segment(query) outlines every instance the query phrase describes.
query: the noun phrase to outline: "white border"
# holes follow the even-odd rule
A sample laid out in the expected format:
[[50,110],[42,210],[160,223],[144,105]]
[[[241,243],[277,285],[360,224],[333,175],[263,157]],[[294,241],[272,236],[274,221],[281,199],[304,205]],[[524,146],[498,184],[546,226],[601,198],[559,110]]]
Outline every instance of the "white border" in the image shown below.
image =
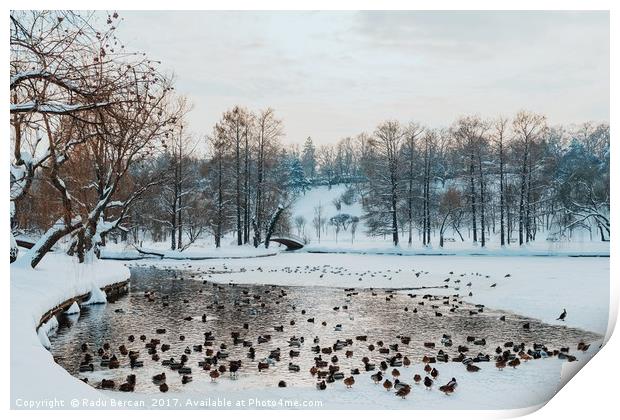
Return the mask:
[[[610,124],[613,139],[618,122],[618,58],[620,47],[618,42],[620,7],[617,1],[603,0],[579,1],[571,0],[555,1],[547,0],[497,1],[483,0],[465,1],[447,0],[442,1],[368,0],[347,1],[329,0],[301,1],[269,0],[260,1],[236,0],[209,2],[178,0],[172,3],[151,1],[147,3],[133,0],[90,1],[60,0],[55,1],[9,0],[4,16],[0,22],[4,35],[8,36],[8,15],[10,9],[35,9],[39,8],[72,9],[138,10],[147,8],[151,10],[169,10],[171,5],[176,10],[246,10],[355,10],[359,9],[374,10],[392,9],[443,10],[610,10],[611,36]],[[530,415],[532,419],[560,418],[564,419],[605,418],[617,411],[618,376],[619,372],[617,358],[620,353],[620,342],[617,336],[612,336],[606,345],[580,373],[572,380],[543,408]],[[378,411],[368,412],[324,411],[292,412],[288,411],[268,412],[218,412],[184,411],[183,418],[194,417],[216,416],[218,420],[242,416],[251,419],[295,417],[301,419],[328,416],[345,416],[352,413],[357,417],[409,416],[413,415],[419,418],[446,418],[471,419],[512,417],[524,414],[532,410],[519,411],[419,411],[415,413],[384,412]],[[607,335],[608,339],[618,314],[618,271],[615,261],[615,242],[611,242],[611,279],[610,328]],[[9,294],[9,264],[5,261],[0,278],[3,290],[1,297],[4,311],[2,335],[8,337],[10,301]],[[124,412],[93,411],[89,412],[57,412],[40,413],[51,419],[66,419],[67,415],[84,416],[95,419],[107,419],[111,416],[124,415]],[[612,156],[612,218],[616,221],[615,187],[618,176],[618,155],[614,152]],[[1,383],[3,411],[9,409],[10,382],[9,375],[5,373]],[[9,125],[5,124],[2,154],[7,165],[9,160]],[[151,419],[167,419],[178,414],[164,411],[147,413]],[[9,347],[5,342],[0,348],[0,357],[5,363],[4,369],[8,369]],[[34,413],[23,411],[12,411],[7,414],[12,418],[30,417]],[[3,181],[4,197],[8,197],[9,184],[6,172]],[[5,236],[8,229],[8,216],[0,219]],[[8,241],[3,240],[0,255],[8,255]],[[5,81],[9,77],[6,63],[0,68]],[[5,39],[3,46],[5,58],[9,56],[9,46]],[[5,90],[5,115],[8,115],[8,90]],[[4,215],[8,215],[8,200],[3,200]],[[612,237],[617,238],[618,230],[614,222]],[[146,413],[133,413],[140,416]]]

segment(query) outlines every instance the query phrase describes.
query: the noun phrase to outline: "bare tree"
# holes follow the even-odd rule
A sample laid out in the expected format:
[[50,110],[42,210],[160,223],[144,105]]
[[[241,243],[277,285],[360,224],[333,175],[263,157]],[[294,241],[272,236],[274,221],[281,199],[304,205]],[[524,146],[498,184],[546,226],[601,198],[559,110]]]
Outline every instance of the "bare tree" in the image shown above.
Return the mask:
[[256,147],[257,151],[256,162],[257,171],[255,191],[256,191],[254,219],[253,223],[254,227],[254,246],[257,247],[261,243],[263,226],[265,218],[265,208],[264,197],[266,185],[265,173],[268,164],[268,160],[277,147],[278,142],[283,133],[281,121],[275,117],[274,109],[269,108],[260,112],[257,118],[256,127],[257,132],[256,137]]
[[505,192],[505,143],[507,139],[508,132],[508,121],[506,118],[500,117],[493,123],[494,131],[493,138],[496,144],[499,163],[499,177],[500,213],[500,243],[502,247],[506,245],[506,234],[505,209],[506,205]]
[[515,136],[515,144],[521,157],[520,172],[519,225],[519,245],[529,241],[531,237],[530,224],[531,199],[532,183],[531,185],[533,164],[532,157],[532,150],[536,142],[539,142],[547,128],[546,124],[546,120],[544,116],[524,111],[520,111],[513,120],[513,129]]

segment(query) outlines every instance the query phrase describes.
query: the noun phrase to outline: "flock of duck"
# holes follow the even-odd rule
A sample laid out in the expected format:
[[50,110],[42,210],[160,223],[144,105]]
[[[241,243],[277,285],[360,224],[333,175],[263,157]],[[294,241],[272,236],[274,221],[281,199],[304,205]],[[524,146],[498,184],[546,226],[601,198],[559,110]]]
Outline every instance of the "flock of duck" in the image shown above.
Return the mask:
[[[107,342],[98,347],[88,343],[81,343],[79,371],[85,375],[103,369],[131,368],[132,373],[122,380],[102,379],[96,386],[107,390],[134,391],[137,383],[136,372],[146,363],[161,364],[161,371],[147,379],[161,392],[168,392],[170,381],[184,385],[190,383],[196,375],[207,375],[213,383],[226,378],[236,380],[241,372],[267,372],[275,366],[286,366],[291,374],[302,374],[302,367],[297,361],[302,352],[312,352],[312,363],[306,374],[314,378],[317,389],[322,391],[340,382],[347,388],[354,388],[362,373],[369,372],[370,381],[405,399],[416,385],[429,391],[435,389],[448,396],[457,390],[457,378],[451,377],[441,381],[440,371],[441,363],[453,362],[463,364],[465,374],[476,373],[491,361],[497,369],[516,368],[532,359],[555,357],[569,361],[577,360],[568,346],[548,347],[544,344],[506,341],[496,346],[486,342],[488,338],[469,335],[458,339],[447,332],[437,331],[437,341],[425,341],[414,352],[412,336],[405,334],[371,339],[368,335],[347,335],[341,323],[319,319],[312,309],[291,308],[310,325],[331,333],[309,337],[294,335],[296,321],[272,326],[272,331],[251,336],[252,322],[245,322],[226,336],[217,336],[209,327],[209,314],[235,307],[238,311],[253,315],[268,304],[280,304],[288,295],[284,287],[264,286],[260,294],[250,287],[234,284],[220,285],[203,280],[202,285],[220,291],[230,288],[237,288],[236,298],[222,301],[214,294],[211,302],[205,305],[205,313],[199,316],[178,313],[180,326],[184,321],[201,323],[205,327],[200,341],[188,342],[180,327],[171,332],[162,326],[153,326],[152,330],[126,336],[126,341],[113,346]],[[415,314],[419,310],[432,317],[442,317],[447,312],[472,317],[484,313],[484,305],[465,305],[460,294],[440,295],[406,293],[413,305],[400,308],[404,313]],[[289,274],[307,273],[353,275],[359,278],[402,274],[400,270],[354,272],[342,267],[327,266],[285,267],[279,271]],[[170,296],[154,290],[145,290],[142,298],[155,309],[159,305],[166,307],[170,305]],[[387,304],[395,298],[395,290],[370,289],[360,291],[371,294],[381,304]],[[333,312],[346,311],[361,289],[345,288],[341,305],[333,307]],[[168,272],[173,278],[194,281],[205,275],[210,277],[216,273],[215,266],[206,271],[194,271],[185,278],[173,269]],[[463,275],[450,272],[443,288],[450,286],[458,292]],[[286,337],[287,349],[272,345],[276,336],[281,340]],[[402,372],[418,366],[421,370],[410,377],[405,377]],[[582,340],[577,346],[577,351],[587,351],[590,345]],[[285,379],[277,381],[277,387],[288,387]],[[520,326],[521,331],[531,329],[529,321]],[[414,270],[412,274],[418,277],[426,272]],[[506,315],[501,315],[496,322],[506,322]],[[566,310],[559,319],[565,320]],[[88,382],[88,375],[81,380]],[[495,282],[488,287],[497,287]],[[274,269],[263,271],[274,273]],[[471,287],[471,281],[464,286]]]

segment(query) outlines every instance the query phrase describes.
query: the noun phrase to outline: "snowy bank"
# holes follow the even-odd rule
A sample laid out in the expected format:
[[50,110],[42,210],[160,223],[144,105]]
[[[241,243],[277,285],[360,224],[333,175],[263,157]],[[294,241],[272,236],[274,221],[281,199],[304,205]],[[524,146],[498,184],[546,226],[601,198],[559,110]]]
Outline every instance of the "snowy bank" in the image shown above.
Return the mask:
[[[77,396],[97,398],[102,396],[98,391],[74,378],[54,361],[52,356],[44,347],[37,333],[37,328],[42,317],[46,312],[71,298],[129,279],[130,273],[127,268],[118,262],[97,260],[90,263],[80,264],[67,255],[51,253],[47,255],[36,269],[31,269],[25,260],[19,259],[11,265],[10,293],[11,309],[10,321],[11,326],[11,406],[15,408],[31,400],[63,399],[68,400]],[[41,329],[53,330],[56,320],[53,316]]]
[[530,256],[545,257],[558,256],[581,257],[610,257],[609,243],[599,242],[573,242],[551,243],[541,241],[533,244],[520,246],[514,245],[504,247],[492,245],[483,247],[474,246],[470,243],[447,243],[443,248],[437,247],[418,247],[394,246],[388,242],[368,241],[351,244],[344,241],[337,243],[333,241],[323,241],[323,244],[310,244],[303,248],[304,252],[318,253],[364,254],[410,256],[511,256]]
[[277,243],[274,243],[267,249],[262,246],[257,248],[250,246],[226,246],[221,248],[209,247],[191,247],[183,251],[173,251],[165,248],[151,247],[142,247],[139,252],[134,246],[107,246],[101,250],[101,259],[129,260],[152,259],[191,260],[230,259],[264,257],[277,255],[280,249]]

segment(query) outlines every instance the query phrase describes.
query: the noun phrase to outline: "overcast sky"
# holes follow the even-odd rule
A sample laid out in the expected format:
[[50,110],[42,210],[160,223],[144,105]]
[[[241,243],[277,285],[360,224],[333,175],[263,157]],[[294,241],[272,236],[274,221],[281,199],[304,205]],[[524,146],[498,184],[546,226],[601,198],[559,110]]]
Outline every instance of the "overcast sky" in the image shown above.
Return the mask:
[[609,119],[609,15],[605,12],[264,12],[123,12],[119,35],[128,48],[146,51],[151,57],[162,61],[164,69],[174,72],[178,91],[188,96],[195,107],[189,117],[192,132],[207,134],[224,111],[237,104],[256,110],[271,106],[283,120],[287,142],[302,143],[309,135],[318,143],[329,143],[365,131],[369,132],[384,119],[415,120],[432,127],[447,126],[460,115],[474,112],[483,116],[510,115],[523,108],[546,114],[552,124]]

